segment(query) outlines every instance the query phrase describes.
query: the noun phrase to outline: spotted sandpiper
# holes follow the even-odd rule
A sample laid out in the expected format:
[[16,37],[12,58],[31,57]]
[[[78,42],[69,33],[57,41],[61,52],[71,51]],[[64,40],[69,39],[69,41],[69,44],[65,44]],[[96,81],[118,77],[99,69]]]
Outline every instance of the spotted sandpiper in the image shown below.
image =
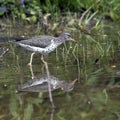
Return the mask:
[[[47,85],[48,80],[48,76],[46,75],[41,75],[43,76],[39,76],[33,79],[32,79],[25,83],[20,85],[18,85],[18,91],[22,91],[35,92],[48,92],[48,83]],[[51,75],[49,77],[50,87],[51,85],[51,91],[61,88],[61,90],[66,91],[64,92],[69,92],[73,90],[74,88],[75,82],[76,84],[77,79],[73,80],[72,82],[68,82],[64,80],[59,80],[58,78]]]
[[35,53],[39,53],[42,54],[41,60],[44,62],[43,55],[46,54],[47,54],[55,50],[55,48],[56,48],[60,45],[66,41],[74,41],[76,40],[72,39],[71,34],[67,32],[63,32],[62,34],[59,35],[61,36],[55,37],[47,35],[42,35],[33,37],[26,40],[23,40],[15,42],[17,44],[22,47],[27,49],[28,50],[33,51],[33,53],[31,55],[30,61],[28,65],[32,65],[32,60]]

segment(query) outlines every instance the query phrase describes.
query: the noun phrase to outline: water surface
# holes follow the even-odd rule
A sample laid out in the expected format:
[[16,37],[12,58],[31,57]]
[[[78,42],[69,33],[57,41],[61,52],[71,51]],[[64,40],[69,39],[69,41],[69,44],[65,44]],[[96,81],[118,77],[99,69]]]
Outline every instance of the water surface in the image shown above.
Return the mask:
[[[120,93],[120,62],[119,48],[120,42],[119,32],[114,34],[113,30],[110,29],[104,30],[106,36],[103,35],[99,36],[91,36],[75,32],[72,33],[74,38],[78,41],[75,43],[67,43],[62,45],[53,52],[44,57],[48,64],[50,75],[57,77],[59,80],[63,80],[69,82],[78,79],[73,90],[69,92],[65,92],[60,89],[58,89],[52,92],[54,103],[56,107],[55,112],[50,109],[51,104],[50,104],[48,92],[43,93],[39,92],[26,92],[18,93],[18,85],[27,82],[31,79],[31,72],[29,66],[26,65],[29,61],[31,52],[24,49],[11,43],[7,42],[9,39],[9,37],[21,37],[26,31],[26,37],[29,37],[29,32],[33,27],[29,27],[20,28],[19,26],[19,30],[15,28],[11,28],[11,31],[7,30],[9,32],[2,32],[1,36],[8,39],[3,40],[1,37],[0,43],[0,47],[5,50],[9,47],[9,51],[0,59],[0,109],[0,120],[8,120],[12,119],[19,120],[46,120],[50,119],[57,120],[77,120],[81,119],[86,120],[91,120],[95,119],[104,120],[120,120]],[[34,75],[37,76],[46,73],[46,69],[40,59],[40,54],[35,54],[33,61],[33,67],[32,67]],[[117,26],[115,30],[118,30]],[[33,29],[37,30],[36,28]]]

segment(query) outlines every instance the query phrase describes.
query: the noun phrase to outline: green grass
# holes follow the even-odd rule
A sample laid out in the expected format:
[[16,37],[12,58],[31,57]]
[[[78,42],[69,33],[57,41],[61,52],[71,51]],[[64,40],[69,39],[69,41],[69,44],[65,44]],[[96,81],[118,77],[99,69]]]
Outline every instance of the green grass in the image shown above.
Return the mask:
[[84,1],[80,0],[71,0],[67,1],[61,0],[46,0],[41,2],[38,0],[36,0],[32,1],[28,0],[21,2],[20,1],[22,0],[16,0],[18,1],[13,0],[9,0],[7,1],[3,0],[2,2],[1,0],[0,12],[0,16],[11,16],[13,20],[17,19],[21,19],[24,21],[29,21],[36,22],[40,18],[46,13],[51,13],[53,17],[54,16],[57,15],[58,18],[59,14],[63,14],[63,13],[68,11],[72,12],[76,12],[80,14],[81,15],[82,13],[90,8],[91,8],[90,11],[92,13],[98,12],[99,16],[108,17],[112,19],[113,20],[119,21],[120,19],[120,15],[119,17],[120,11],[120,4],[119,0],[113,0],[109,1],[103,0],[88,0]]

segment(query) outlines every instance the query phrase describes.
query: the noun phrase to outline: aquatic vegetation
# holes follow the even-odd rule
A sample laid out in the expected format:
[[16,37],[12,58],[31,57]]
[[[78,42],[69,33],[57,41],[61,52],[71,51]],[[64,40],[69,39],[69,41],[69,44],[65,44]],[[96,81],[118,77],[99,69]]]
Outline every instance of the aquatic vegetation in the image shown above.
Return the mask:
[[[29,120],[34,118],[35,120],[40,119],[48,120],[53,118],[58,120],[65,119],[71,119],[75,120],[82,119],[107,119],[111,120],[120,118],[119,111],[120,102],[119,101],[120,97],[119,93],[120,87],[120,56],[120,41],[119,18],[120,18],[119,13],[120,4],[119,0],[113,0],[109,1],[101,0],[85,0],[87,1],[79,0],[71,0],[67,1],[63,0],[46,0],[42,1],[36,0],[0,0],[0,17],[5,16],[0,25],[0,55],[2,62],[0,59],[0,107],[1,111],[0,116],[1,119],[22,119]],[[33,87],[32,85],[36,83],[35,79],[41,79],[35,75],[42,73],[46,73],[44,66],[40,61],[40,56],[36,54],[33,66],[33,71],[26,66],[30,56],[30,52],[15,45],[11,44],[7,40],[14,40],[17,36],[17,40],[43,34],[49,34],[58,37],[62,31],[69,31],[77,42],[73,43],[64,44],[44,58],[48,61],[49,70],[51,75],[56,77],[51,79],[57,79],[57,81],[53,82],[58,86],[54,86],[55,91],[52,92],[53,98],[58,109],[56,109],[55,113],[49,109],[50,104],[49,103],[48,93],[28,93],[18,94],[17,87],[20,83],[19,90],[24,91],[23,87],[27,85],[32,87],[28,90],[32,92],[36,91],[38,92],[42,89],[37,86]],[[69,83],[77,77],[77,80],[74,88]],[[49,91],[46,86],[46,78],[42,87],[47,92]],[[4,24],[6,18],[12,18],[12,21],[8,21]],[[64,85],[68,85],[68,89],[64,89]],[[69,93],[64,93],[69,90],[74,90]],[[114,24],[113,20],[117,20]],[[58,81],[58,77],[62,81]],[[32,83],[30,81],[32,77]]]
[[0,3],[0,16],[12,16],[13,19],[19,18],[26,21],[31,21],[35,22],[40,19],[38,18],[40,17],[45,13],[50,13],[54,16],[59,16],[59,14],[63,14],[65,11],[76,12],[80,13],[81,14],[88,9],[91,8],[91,14],[97,12],[98,10],[99,15],[104,17],[107,18],[114,20],[119,20],[120,18],[119,13],[120,15],[120,9],[119,11],[120,5],[120,4],[119,0],[111,0],[110,2],[103,0],[95,0],[97,1],[92,0],[88,0],[84,1],[80,0],[71,0],[67,1],[61,0],[47,0],[43,1],[35,0],[34,1],[30,0],[12,0],[4,1],[6,0],[1,0]]

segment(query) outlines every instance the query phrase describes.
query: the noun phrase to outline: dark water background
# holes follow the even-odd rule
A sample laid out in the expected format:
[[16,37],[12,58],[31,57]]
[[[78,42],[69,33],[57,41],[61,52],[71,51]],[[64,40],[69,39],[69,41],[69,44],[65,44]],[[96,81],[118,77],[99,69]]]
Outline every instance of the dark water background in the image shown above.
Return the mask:
[[[53,52],[46,56],[45,55],[45,59],[48,63],[49,70],[50,74],[56,77],[60,80],[64,80],[68,82],[78,79],[73,90],[67,93],[59,89],[52,92],[53,97],[56,108],[54,112],[50,109],[50,103],[48,95],[48,92],[44,93],[40,93],[28,92],[18,93],[17,90],[18,84],[27,82],[31,79],[31,75],[30,68],[26,65],[29,61],[31,52],[24,49],[9,42],[8,41],[10,37],[14,37],[19,38],[23,35],[27,37],[35,35],[37,31],[37,27],[32,25],[31,26],[14,26],[4,31],[1,31],[1,36],[0,43],[1,53],[9,47],[9,51],[0,59],[0,120],[49,120],[47,119],[54,120],[112,120],[120,120],[120,57],[120,34],[118,25],[113,25],[110,23],[111,26],[103,30],[101,36],[97,36],[93,37],[88,35],[82,34],[79,32],[72,32],[73,38],[75,38],[77,42],[75,43],[68,43],[64,44],[59,47]],[[35,76],[41,75],[46,73],[44,66],[40,59],[40,55],[36,54],[33,60],[33,71]],[[6,37],[8,39],[2,39]]]

